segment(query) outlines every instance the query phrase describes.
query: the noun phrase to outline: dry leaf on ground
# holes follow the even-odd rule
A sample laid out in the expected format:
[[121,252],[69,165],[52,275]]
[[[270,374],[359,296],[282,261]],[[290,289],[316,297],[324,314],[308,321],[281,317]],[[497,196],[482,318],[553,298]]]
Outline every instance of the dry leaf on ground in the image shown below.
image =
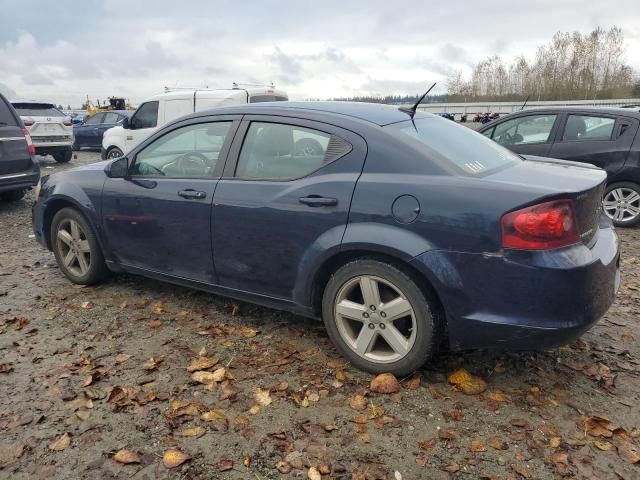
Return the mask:
[[139,454],[131,450],[127,449],[122,449],[116,452],[112,458],[117,462],[123,464],[140,463],[141,460]]
[[177,467],[181,465],[192,458],[190,455],[177,449],[171,448],[164,453],[162,461],[164,466],[169,469]]

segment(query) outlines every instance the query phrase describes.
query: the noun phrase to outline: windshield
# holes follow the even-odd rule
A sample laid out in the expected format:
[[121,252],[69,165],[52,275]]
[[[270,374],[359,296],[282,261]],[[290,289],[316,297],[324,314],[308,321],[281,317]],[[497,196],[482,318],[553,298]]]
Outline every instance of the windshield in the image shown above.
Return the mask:
[[12,104],[20,116],[32,116],[55,117],[65,117],[65,114],[58,110],[54,105],[45,103],[19,103],[17,102]]
[[470,128],[456,124],[450,120],[435,117],[431,118],[421,118],[388,125],[386,128],[400,132],[408,142],[412,142],[425,152],[428,157],[434,157],[453,167],[464,174],[472,176],[480,176],[517,163],[521,161],[520,157]]

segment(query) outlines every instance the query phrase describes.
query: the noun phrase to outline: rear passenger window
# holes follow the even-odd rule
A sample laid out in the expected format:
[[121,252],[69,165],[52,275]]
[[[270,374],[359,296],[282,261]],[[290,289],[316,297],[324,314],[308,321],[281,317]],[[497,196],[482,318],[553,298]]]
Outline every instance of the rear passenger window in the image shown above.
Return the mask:
[[540,144],[549,142],[551,133],[556,119],[556,114],[542,114],[538,115],[530,115],[517,117],[503,122],[496,126],[492,137],[494,141],[504,146],[532,144]]
[[244,141],[236,170],[236,177],[247,179],[258,179],[289,180],[303,177],[351,151],[351,145],[337,137],[320,131],[298,126],[270,123],[252,122],[249,128]]
[[612,135],[616,119],[605,117],[582,115],[569,115],[567,121],[563,137],[563,141],[577,141],[600,140],[610,140]]
[[0,127],[5,126],[17,126],[17,123],[14,117],[10,108],[4,101],[1,97],[0,100]]

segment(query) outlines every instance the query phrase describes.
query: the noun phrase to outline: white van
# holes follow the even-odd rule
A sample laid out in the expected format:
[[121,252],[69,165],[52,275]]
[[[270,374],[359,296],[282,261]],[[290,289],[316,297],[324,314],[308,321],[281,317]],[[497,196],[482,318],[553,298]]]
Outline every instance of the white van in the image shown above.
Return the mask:
[[120,126],[111,128],[104,133],[101,153],[103,159],[110,159],[120,157],[158,129],[164,125],[175,119],[193,112],[231,105],[251,103],[288,100],[287,94],[270,86],[241,88],[234,85],[234,89],[205,90],[189,89],[169,90],[162,94],[155,95],[140,105],[131,117]]

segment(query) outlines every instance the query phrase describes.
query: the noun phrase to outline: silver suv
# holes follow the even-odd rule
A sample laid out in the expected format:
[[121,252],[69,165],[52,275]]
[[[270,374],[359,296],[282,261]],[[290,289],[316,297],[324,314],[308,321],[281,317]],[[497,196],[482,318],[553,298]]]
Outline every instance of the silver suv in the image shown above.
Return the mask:
[[38,155],[52,155],[56,162],[63,163],[69,162],[72,157],[73,131],[71,118],[56,108],[54,104],[32,101],[11,101],[12,105],[18,113],[29,132]]

